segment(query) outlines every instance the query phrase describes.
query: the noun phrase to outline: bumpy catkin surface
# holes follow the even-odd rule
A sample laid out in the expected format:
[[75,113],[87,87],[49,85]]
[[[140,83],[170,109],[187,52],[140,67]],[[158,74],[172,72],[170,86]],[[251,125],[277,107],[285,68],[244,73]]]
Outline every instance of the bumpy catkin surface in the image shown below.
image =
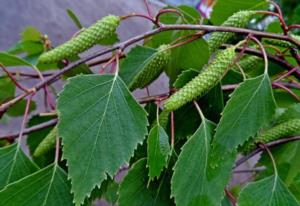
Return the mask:
[[[238,12],[229,17],[222,25],[223,26],[237,27],[242,28],[247,26],[251,18],[256,12],[254,11],[241,11],[239,12]],[[211,53],[215,52],[223,43],[225,43],[235,35],[234,33],[228,32],[213,32],[208,41],[209,49]]]
[[202,72],[197,76],[189,82],[181,89],[170,97],[165,103],[165,109],[168,111],[172,111],[177,109],[189,102],[193,101],[195,99],[204,95],[219,82],[224,75],[228,70],[229,67],[232,63],[232,61],[235,56],[235,48],[232,47],[225,50],[221,51],[217,54],[215,59],[210,63],[206,69],[202,70]]
[[63,44],[41,55],[39,59],[40,63],[54,63],[59,61],[70,57],[80,53],[88,49],[99,42],[99,41],[109,37],[114,34],[118,26],[120,21],[120,17],[112,15],[109,15],[99,20],[94,24],[81,32],[75,37],[71,39]]
[[242,146],[240,150],[244,153],[248,153],[256,147],[256,143],[267,143],[284,137],[288,137],[297,133],[299,133],[300,135],[300,119],[293,119],[279,124],[264,132],[253,140],[253,139],[247,142]]
[[161,45],[158,49],[158,51],[156,55],[136,77],[135,77],[133,81],[128,87],[132,90],[139,88],[143,88],[148,85],[153,81],[162,73],[163,69],[168,63],[170,59],[171,55],[171,52],[169,48],[169,45]]

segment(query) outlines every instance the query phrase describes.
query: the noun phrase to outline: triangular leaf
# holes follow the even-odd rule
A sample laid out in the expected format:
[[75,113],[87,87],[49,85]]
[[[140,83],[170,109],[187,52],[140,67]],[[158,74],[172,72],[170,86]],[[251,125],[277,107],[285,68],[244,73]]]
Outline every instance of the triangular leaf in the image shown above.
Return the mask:
[[238,87],[232,94],[230,99],[227,103],[223,112],[222,117],[218,126],[216,130],[215,138],[216,142],[231,150],[235,149],[238,145],[244,143],[249,137],[254,136],[257,131],[272,118],[276,107],[274,98],[272,92],[271,84],[268,75],[264,74],[255,78],[247,80]]
[[210,153],[211,147],[210,146],[214,128],[213,124],[207,120],[205,120],[193,136],[189,138],[189,139],[183,147],[178,159],[174,168],[174,172],[171,183],[172,194],[175,198],[176,205],[181,206],[192,206],[205,205],[207,206],[220,204],[221,196],[223,192],[223,187],[217,187],[217,185],[225,183],[228,181],[228,175],[223,173],[228,167],[227,161],[229,164],[229,169],[231,160],[223,159],[224,167],[216,172],[215,158],[212,158]]
[[156,177],[159,177],[161,172],[167,165],[168,158],[170,154],[170,151],[169,138],[164,129],[159,125],[155,125],[151,130],[149,134],[148,141],[148,153],[147,164],[149,168],[149,175],[150,179],[152,179]]
[[148,177],[147,176],[146,159],[141,159],[134,164],[133,164],[131,168],[121,184],[119,190],[119,196],[118,205],[121,206],[167,206],[172,205],[169,194],[169,184],[164,177],[159,184],[151,183],[149,187],[147,188]]
[[284,184],[280,177],[275,174],[271,176],[253,183],[248,184],[241,192],[238,202],[238,206],[298,206],[300,205],[295,198]]
[[67,206],[72,206],[72,196],[70,192],[70,185],[67,179],[67,175],[61,168],[56,165],[51,165],[37,172],[9,185],[3,189],[0,193],[0,205],[11,206],[21,205],[40,206],[56,206],[60,205]]
[[22,40],[23,42],[28,41],[32,41],[37,42],[41,41],[42,34],[34,27],[33,26],[29,26],[27,27],[23,30],[21,34]]
[[22,178],[34,172],[38,169],[36,165],[32,162],[29,159],[23,152],[18,144],[12,144],[12,145],[2,148],[0,148],[0,166],[1,164],[0,171],[0,189],[1,189],[6,185],[9,183],[13,182]]
[[138,144],[142,142],[147,132],[147,122],[146,113],[143,108],[139,105],[129,91],[124,83],[119,77],[111,75],[87,75],[70,78],[69,82],[65,87],[58,100],[59,121],[58,130],[63,142],[63,157],[67,159],[69,170],[69,175],[72,181],[72,192],[74,192],[76,205],[82,203],[87,195],[97,186],[101,185],[102,181],[106,179],[107,174],[111,177],[115,174],[122,165],[128,162]]

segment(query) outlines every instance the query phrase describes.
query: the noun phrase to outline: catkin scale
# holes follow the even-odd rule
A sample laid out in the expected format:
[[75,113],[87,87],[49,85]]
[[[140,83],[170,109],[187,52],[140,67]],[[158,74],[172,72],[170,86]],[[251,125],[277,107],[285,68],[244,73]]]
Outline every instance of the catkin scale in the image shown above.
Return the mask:
[[[261,61],[261,59],[260,58],[256,56],[251,56],[253,55],[249,56],[249,55],[241,59],[238,63],[241,68],[242,68],[244,72],[248,72],[250,71],[254,68],[255,68],[259,61]],[[235,66],[231,69],[238,71],[239,71],[241,70],[237,67],[239,66]]]
[[294,45],[289,42],[281,40],[275,39],[265,39],[263,42],[270,45],[282,47],[287,48],[289,48],[294,47],[292,46]]
[[242,146],[240,150],[244,153],[248,153],[256,147],[256,143],[266,143],[279,139],[283,137],[287,137],[295,134],[298,132],[300,135],[300,119],[293,119],[279,124],[264,132],[253,140],[251,140],[247,142]]
[[168,63],[170,59],[171,55],[171,52],[169,48],[169,45],[161,45],[158,49],[158,51],[155,57],[151,60],[150,61],[141,72],[137,74],[137,75],[129,86],[130,90],[133,90],[139,88],[143,88],[148,85],[153,81],[162,73],[163,69]]
[[200,74],[194,78],[184,86],[180,90],[174,94],[165,102],[164,106],[165,110],[170,111],[176,110],[187,103],[192,101],[198,97],[200,97],[204,95],[212,88],[218,83],[228,70],[229,67],[232,63],[232,61],[235,56],[235,49],[236,48],[232,47],[225,50],[221,51],[217,54],[215,59],[210,63],[206,69],[202,70]]
[[109,36],[113,35],[116,30],[118,26],[120,21],[120,17],[112,15],[104,17],[88,28],[79,33],[76,37],[73,38],[61,45],[41,55],[38,62],[45,63],[53,63],[70,57],[80,53],[88,49],[99,42],[99,41],[109,37]]
[[[229,17],[222,25],[222,26],[226,26],[242,28],[247,26],[249,21],[256,12],[254,11],[241,11],[239,12],[238,12]],[[225,43],[235,35],[235,33],[229,32],[213,32],[208,41],[209,49],[211,53],[215,52],[223,43]]]
[[54,146],[56,141],[56,139],[58,135],[58,131],[57,127],[54,127],[50,132],[40,143],[35,150],[33,156],[38,157],[46,153],[51,150]]

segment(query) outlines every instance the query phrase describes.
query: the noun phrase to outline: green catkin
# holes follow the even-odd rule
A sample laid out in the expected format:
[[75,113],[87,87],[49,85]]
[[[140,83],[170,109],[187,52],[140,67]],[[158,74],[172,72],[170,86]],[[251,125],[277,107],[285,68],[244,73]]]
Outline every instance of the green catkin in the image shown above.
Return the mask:
[[256,143],[267,143],[284,137],[288,137],[292,135],[299,134],[300,134],[300,119],[293,119],[279,124],[264,132],[253,140],[254,139],[250,140],[243,145],[240,149],[243,153],[247,153],[251,151],[256,148]]
[[[264,39],[264,41],[263,42],[267,44],[281,47],[286,48],[292,48],[297,46],[287,41],[276,39]],[[292,34],[290,36],[300,44],[300,36]]]
[[262,41],[266,44],[269,44],[270,45],[282,47],[287,48],[292,48],[293,46],[294,45],[289,42],[281,40],[275,39],[264,39],[264,41]]
[[[256,56],[251,55],[247,55],[238,62],[237,62],[241,68],[242,68],[244,72],[248,72],[252,70],[257,66],[258,62],[262,61],[260,60],[262,59]],[[239,66],[234,66],[232,69],[236,71],[240,71],[241,70],[237,67]]]
[[155,57],[151,60],[150,61],[141,72],[137,75],[129,86],[130,90],[133,90],[139,88],[143,88],[148,85],[153,81],[162,73],[163,69],[168,63],[170,59],[171,55],[171,52],[169,48],[169,45],[161,45],[158,49],[158,51]]
[[192,101],[198,97],[200,97],[204,95],[219,82],[226,73],[231,64],[235,56],[235,49],[236,48],[232,47],[225,50],[221,51],[217,54],[215,59],[209,64],[207,68],[201,71],[200,74],[193,79],[184,86],[177,92],[170,97],[164,104],[165,110],[170,111],[176,110],[181,107],[187,103]]
[[[228,18],[222,25],[222,26],[226,26],[242,28],[246,27],[248,24],[253,15],[256,14],[256,11],[239,11]],[[227,42],[227,41],[233,37],[234,37],[235,33],[229,32],[213,32],[208,41],[209,49],[211,53],[215,52],[222,44]]]
[[73,38],[61,45],[41,55],[38,62],[45,63],[54,63],[59,61],[70,57],[80,53],[90,48],[96,44],[100,41],[109,37],[114,34],[118,26],[120,21],[120,17],[111,15],[104,17],[88,28],[79,33],[76,37]]
[[46,137],[40,143],[35,150],[33,156],[38,157],[46,153],[52,149],[53,148],[54,148],[57,136],[58,136],[58,131],[57,127],[54,127]]

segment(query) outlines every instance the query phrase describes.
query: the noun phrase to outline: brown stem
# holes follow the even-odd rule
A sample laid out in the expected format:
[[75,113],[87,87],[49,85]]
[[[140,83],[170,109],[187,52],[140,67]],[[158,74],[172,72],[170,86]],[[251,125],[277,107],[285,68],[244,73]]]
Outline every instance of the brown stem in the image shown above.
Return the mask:
[[297,25],[292,25],[288,26],[288,29],[289,31],[295,29],[300,29],[300,25],[296,24]]
[[[56,125],[58,120],[57,119],[53,119],[53,120],[48,121],[32,127],[24,129],[23,134],[24,135],[26,135],[34,132],[37,131],[50,127]],[[0,135],[0,140],[3,139],[14,139],[18,137],[19,136],[19,132],[15,133],[2,135]]]
[[149,0],[144,0],[144,3],[146,7],[147,11],[149,17],[152,17],[150,7],[148,1]]
[[28,89],[24,87],[20,84],[18,82],[12,74],[7,70],[5,66],[0,63],[0,66],[2,69],[12,81],[15,85],[17,87],[23,91],[26,92],[28,92]]
[[169,13],[174,13],[178,15],[183,18],[183,16],[180,12],[175,9],[163,9],[159,11],[155,18],[156,23],[159,25],[160,23],[160,17],[162,14]]
[[250,36],[249,38],[255,42],[260,48],[261,52],[262,52],[265,64],[264,73],[267,74],[268,72],[268,59],[266,51],[264,47],[260,41],[255,37],[251,35]]
[[288,28],[284,20],[283,14],[281,9],[279,5],[275,2],[271,0],[269,2],[273,5],[274,5],[277,11],[279,20],[283,31],[285,35],[288,35]]
[[228,189],[224,189],[225,193],[232,205],[233,206],[237,205],[236,204],[236,199],[235,198]]
[[290,89],[283,85],[277,82],[273,82],[272,85],[274,86],[282,89],[289,93],[291,96],[299,102],[300,102],[300,97],[296,94]]
[[35,94],[31,94],[28,98],[26,104],[24,115],[23,114],[23,119],[21,124],[21,128],[18,136],[19,141],[18,145],[19,144],[20,146],[24,132],[25,127],[27,119],[29,112],[31,102],[32,98],[34,95]]

